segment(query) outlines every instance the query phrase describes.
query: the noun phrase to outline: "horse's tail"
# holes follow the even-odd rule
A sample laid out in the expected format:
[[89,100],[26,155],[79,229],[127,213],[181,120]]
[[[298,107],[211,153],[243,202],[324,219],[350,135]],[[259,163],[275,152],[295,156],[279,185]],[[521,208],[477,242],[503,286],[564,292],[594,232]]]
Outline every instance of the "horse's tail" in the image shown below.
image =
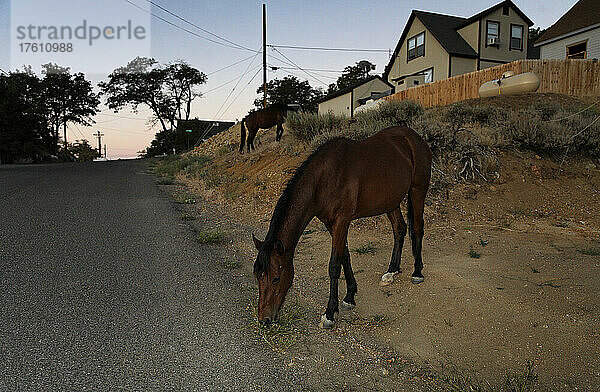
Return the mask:
[[244,144],[245,146],[246,136],[246,129],[244,124],[245,120],[245,117],[241,122],[241,139],[239,151],[241,153],[243,152]]

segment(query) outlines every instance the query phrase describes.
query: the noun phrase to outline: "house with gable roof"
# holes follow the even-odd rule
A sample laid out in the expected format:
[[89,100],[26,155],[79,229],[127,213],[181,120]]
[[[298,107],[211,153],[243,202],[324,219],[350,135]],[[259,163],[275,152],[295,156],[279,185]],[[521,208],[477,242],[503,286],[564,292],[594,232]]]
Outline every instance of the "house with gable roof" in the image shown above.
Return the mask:
[[544,32],[533,45],[540,48],[540,59],[589,59],[600,58],[600,0],[580,0],[553,25]]
[[468,18],[415,10],[411,14],[391,58],[384,71],[383,79],[393,85],[396,91],[466,73],[526,58],[528,42],[528,30],[534,23],[510,0],[505,0],[473,16]]

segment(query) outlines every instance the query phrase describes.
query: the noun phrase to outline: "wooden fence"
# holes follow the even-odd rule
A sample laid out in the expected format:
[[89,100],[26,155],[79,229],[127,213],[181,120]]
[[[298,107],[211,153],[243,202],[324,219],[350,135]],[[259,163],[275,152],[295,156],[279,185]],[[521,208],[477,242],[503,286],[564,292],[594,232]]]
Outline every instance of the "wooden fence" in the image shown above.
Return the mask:
[[425,107],[441,106],[464,100],[478,97],[479,87],[485,82],[499,78],[506,71],[512,70],[517,74],[528,72],[535,72],[540,79],[541,83],[537,92],[542,93],[549,92],[580,96],[591,95],[600,95],[600,62],[587,60],[519,60],[513,62],[489,68],[410,88],[386,97],[387,100],[410,100],[418,102]]

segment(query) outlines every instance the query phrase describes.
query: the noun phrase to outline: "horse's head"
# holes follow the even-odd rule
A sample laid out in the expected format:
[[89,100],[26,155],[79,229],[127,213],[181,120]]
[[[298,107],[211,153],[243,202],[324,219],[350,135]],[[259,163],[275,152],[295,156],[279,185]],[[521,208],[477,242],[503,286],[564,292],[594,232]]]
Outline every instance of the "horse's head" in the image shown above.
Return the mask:
[[277,319],[279,311],[284,301],[286,295],[292,283],[294,273],[291,258],[280,240],[262,242],[252,235],[257,250],[259,251],[254,267],[254,274],[258,282],[259,289],[258,318],[259,322],[268,324]]

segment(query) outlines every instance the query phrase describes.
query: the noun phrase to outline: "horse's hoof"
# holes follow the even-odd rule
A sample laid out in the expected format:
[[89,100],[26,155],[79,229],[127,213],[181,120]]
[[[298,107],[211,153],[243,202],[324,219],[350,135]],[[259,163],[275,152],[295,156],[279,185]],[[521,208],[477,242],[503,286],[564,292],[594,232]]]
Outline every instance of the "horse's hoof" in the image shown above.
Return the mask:
[[380,282],[381,287],[382,286],[386,286],[392,283],[393,283],[395,275],[399,273],[397,272],[388,272],[384,274],[383,275]]
[[412,275],[411,280],[413,284],[418,284],[423,282],[424,281],[424,277],[420,276],[422,277],[417,276],[413,276]]
[[343,311],[349,311],[355,308],[356,305],[354,304],[348,303],[344,301],[342,301],[340,305],[340,309]]
[[321,320],[319,324],[319,326],[323,329],[331,329],[334,325],[334,321],[332,320],[327,319],[326,315],[325,314],[321,316]]

